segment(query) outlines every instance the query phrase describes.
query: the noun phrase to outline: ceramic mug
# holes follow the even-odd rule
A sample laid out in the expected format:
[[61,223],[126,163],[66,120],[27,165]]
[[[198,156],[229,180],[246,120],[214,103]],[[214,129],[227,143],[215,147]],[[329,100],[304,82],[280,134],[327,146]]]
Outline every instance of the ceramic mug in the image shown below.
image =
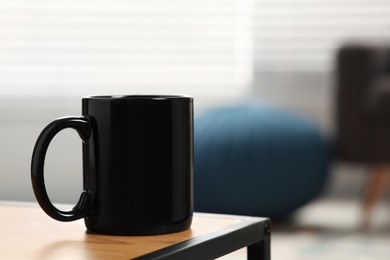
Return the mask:
[[[31,174],[33,189],[37,200],[42,209],[51,217],[60,221],[72,221],[83,217],[88,231],[116,235],[155,235],[183,231],[191,226],[193,211],[192,179],[193,171],[193,98],[184,96],[90,96],[82,99],[82,117],[64,117],[53,121],[42,131],[35,145],[32,157]],[[66,128],[72,128],[77,131],[83,142],[83,191],[78,202],[71,211],[58,210],[50,201],[44,184],[44,161],[49,144],[56,134]]]

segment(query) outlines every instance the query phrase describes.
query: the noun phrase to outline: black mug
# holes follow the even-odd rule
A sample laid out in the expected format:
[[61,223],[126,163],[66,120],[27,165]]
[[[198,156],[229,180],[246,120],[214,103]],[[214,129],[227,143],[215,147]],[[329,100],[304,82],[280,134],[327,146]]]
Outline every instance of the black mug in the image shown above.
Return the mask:
[[[90,96],[82,99],[82,117],[66,117],[55,120],[42,131],[35,145],[32,157],[31,174],[33,189],[39,205],[51,217],[60,221],[72,221],[83,217],[88,231],[114,235],[151,235],[171,233],[181,231],[190,227],[193,213],[192,177],[193,173],[193,101],[191,97],[179,96],[135,96]],[[83,141],[83,191],[78,202],[71,211],[58,210],[50,201],[44,183],[44,164],[46,152],[53,137],[64,128],[72,128],[76,130]]]

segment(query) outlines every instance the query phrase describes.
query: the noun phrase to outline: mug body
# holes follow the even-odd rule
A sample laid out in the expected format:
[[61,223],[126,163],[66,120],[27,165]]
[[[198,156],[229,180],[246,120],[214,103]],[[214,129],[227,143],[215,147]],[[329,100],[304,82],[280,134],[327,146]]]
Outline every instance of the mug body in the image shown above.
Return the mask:
[[175,96],[91,96],[82,99],[82,114],[90,123],[91,131],[87,141],[83,142],[83,154],[84,190],[88,190],[93,195],[93,213],[84,218],[87,229],[93,232],[118,235],[154,235],[181,231],[190,227],[193,213],[192,177],[193,173],[193,101],[191,97]]

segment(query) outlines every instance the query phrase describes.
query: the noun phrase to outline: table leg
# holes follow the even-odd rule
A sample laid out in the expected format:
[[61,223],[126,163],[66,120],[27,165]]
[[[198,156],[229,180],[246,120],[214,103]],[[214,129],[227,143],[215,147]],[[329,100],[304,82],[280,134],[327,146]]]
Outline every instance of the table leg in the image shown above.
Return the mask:
[[247,247],[247,259],[250,260],[270,260],[271,258],[271,239],[270,235],[271,235],[270,225],[268,222],[265,227],[265,238],[261,241],[257,243],[251,245]]

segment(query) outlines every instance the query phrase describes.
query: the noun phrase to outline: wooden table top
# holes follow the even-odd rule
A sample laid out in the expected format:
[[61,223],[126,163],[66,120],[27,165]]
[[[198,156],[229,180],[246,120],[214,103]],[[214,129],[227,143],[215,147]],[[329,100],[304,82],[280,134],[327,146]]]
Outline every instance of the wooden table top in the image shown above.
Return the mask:
[[194,237],[210,232],[229,227],[250,218],[248,217],[195,213],[192,226],[189,230],[173,234],[154,236],[111,236],[95,234],[87,234],[83,220],[68,222],[59,222],[50,218],[36,205],[0,204],[0,259],[70,259],[69,256],[74,260],[95,259],[129,259],[140,256]]

